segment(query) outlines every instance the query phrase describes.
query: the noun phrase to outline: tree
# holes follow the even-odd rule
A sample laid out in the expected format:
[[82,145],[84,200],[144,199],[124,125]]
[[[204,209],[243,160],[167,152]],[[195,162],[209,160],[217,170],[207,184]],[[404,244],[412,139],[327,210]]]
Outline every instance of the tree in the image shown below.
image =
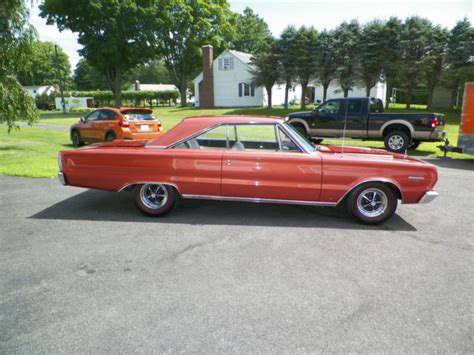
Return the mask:
[[433,36],[432,31],[433,27],[430,21],[426,19],[414,16],[406,19],[403,25],[401,35],[400,42],[402,54],[402,64],[400,67],[401,77],[405,85],[407,92],[407,97],[406,108],[410,109],[413,92],[417,85],[424,80],[429,62],[429,57],[431,45],[431,41]]
[[78,1],[74,0],[45,0],[40,7],[41,11],[40,15],[47,19],[48,24],[56,23],[60,31],[68,29],[78,34],[78,41],[83,47],[79,52],[95,69],[104,74],[114,95],[115,106],[119,108],[121,101],[122,77],[125,72],[146,61],[156,54],[154,50],[156,39],[154,32],[156,32],[156,20],[160,13],[156,13],[152,0],[125,0],[121,1],[107,0],[103,1],[89,0]]
[[[400,37],[402,29],[402,21],[395,17],[391,17],[383,26],[383,32],[379,40],[384,55],[382,59],[382,77],[385,81],[388,95],[391,95],[394,82],[400,77],[400,69],[402,57],[402,53],[400,43]],[[390,101],[386,100],[386,108],[388,108]]]
[[364,83],[366,91],[366,97],[370,96],[370,91],[377,83],[380,79],[382,74],[385,52],[382,44],[384,35],[384,24],[381,22],[376,20],[369,23],[364,26],[361,32],[359,40],[360,45],[359,48],[359,61],[360,65],[359,72],[360,79]]
[[172,83],[170,75],[163,61],[159,60],[152,60],[148,62],[140,65],[127,73],[124,80],[133,83],[137,80],[144,84]]
[[356,84],[359,67],[359,54],[360,32],[360,27],[357,21],[354,20],[349,23],[344,22],[336,28],[334,33],[336,53],[336,61],[338,65],[337,74],[337,78],[344,93],[344,97],[348,97],[348,93],[354,86]]
[[37,41],[32,43],[32,53],[29,57],[26,65],[18,76],[19,81],[24,85],[48,85],[59,84],[58,71],[61,78],[66,83],[66,87],[71,88],[72,84],[70,76],[71,68],[68,55],[59,47],[57,47],[57,57],[55,50],[54,43],[50,42],[43,42]]
[[164,58],[165,65],[169,71],[172,82],[178,87],[181,95],[181,105],[186,106],[186,94],[189,79],[200,70],[202,61],[201,47],[209,43],[218,49],[225,47],[227,37],[234,33],[229,21],[232,15],[226,0],[196,0],[192,1],[182,0],[158,0],[155,12],[162,15],[157,20],[157,28],[166,30],[156,31],[156,35],[161,41],[162,45],[160,53]]
[[328,88],[332,80],[336,78],[337,68],[336,54],[336,50],[334,40],[334,32],[323,30],[325,31],[320,32],[318,38],[316,46],[316,54],[315,59],[317,66],[317,75],[323,87],[323,102],[326,101]]
[[312,27],[301,26],[296,32],[294,36],[296,48],[294,65],[295,63],[295,74],[298,79],[302,89],[301,98],[301,108],[305,110],[306,104],[306,99],[307,89],[309,82],[316,72],[316,66],[317,64],[315,60],[317,48],[317,31]]
[[76,90],[84,91],[91,90],[104,90],[110,87],[104,74],[100,72],[89,64],[85,58],[81,58],[77,64],[73,76],[74,86]]
[[9,133],[13,127],[17,127],[16,121],[25,121],[31,124],[37,117],[37,111],[32,99],[19,83],[16,77],[16,73],[24,68],[31,53],[31,44],[35,37],[35,32],[28,22],[28,13],[23,0],[2,0],[0,3],[0,110],[0,123],[7,123]]
[[247,7],[243,10],[243,14],[236,14],[234,20],[235,36],[232,42],[232,48],[241,51],[253,54],[256,54],[266,48],[266,41],[271,37],[271,33],[266,22],[256,14],[255,14],[251,8]]
[[280,39],[277,40],[276,47],[276,54],[278,58],[280,75],[280,78],[285,81],[285,94],[284,107],[288,109],[288,93],[294,79],[296,79],[296,69],[295,65],[296,57],[296,53],[297,47],[295,38],[296,36],[296,29],[292,26],[288,26],[281,34]]
[[266,90],[268,98],[268,107],[272,108],[272,89],[275,83],[279,78],[280,75],[279,70],[279,65],[276,44],[276,40],[269,40],[264,48],[256,55],[252,58],[250,64],[252,68],[250,71],[253,76],[254,84],[258,86],[264,86]]
[[428,108],[431,108],[433,104],[433,94],[436,87],[440,81],[443,71],[445,68],[445,62],[447,51],[447,45],[449,36],[449,32],[445,29],[439,26],[437,26],[432,28],[431,34],[430,45],[426,68],[426,80],[428,91],[428,97],[427,104]]

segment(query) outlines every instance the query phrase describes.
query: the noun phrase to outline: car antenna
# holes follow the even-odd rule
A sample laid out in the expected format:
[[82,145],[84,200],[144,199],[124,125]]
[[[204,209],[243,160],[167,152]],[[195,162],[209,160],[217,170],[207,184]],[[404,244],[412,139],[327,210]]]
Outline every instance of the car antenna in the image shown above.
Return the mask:
[[344,103],[345,101],[345,109],[344,122],[342,140],[342,145],[341,154],[343,157],[344,151],[345,142],[346,128],[348,111],[348,99],[346,96]]

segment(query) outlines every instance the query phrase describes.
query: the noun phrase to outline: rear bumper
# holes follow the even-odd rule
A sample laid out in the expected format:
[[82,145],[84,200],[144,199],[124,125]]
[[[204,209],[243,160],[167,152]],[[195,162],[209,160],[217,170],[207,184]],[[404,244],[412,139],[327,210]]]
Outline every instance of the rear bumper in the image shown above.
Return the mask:
[[164,133],[162,130],[158,132],[123,132],[123,135],[122,139],[129,140],[139,140],[144,139],[148,140],[155,139],[162,135]]
[[439,193],[433,190],[429,190],[431,191],[427,191],[422,197],[419,202],[420,204],[424,204],[428,203],[432,201],[437,197],[439,196]]
[[58,175],[58,179],[61,183],[63,185],[67,185],[66,179],[64,174],[63,172],[59,172]]

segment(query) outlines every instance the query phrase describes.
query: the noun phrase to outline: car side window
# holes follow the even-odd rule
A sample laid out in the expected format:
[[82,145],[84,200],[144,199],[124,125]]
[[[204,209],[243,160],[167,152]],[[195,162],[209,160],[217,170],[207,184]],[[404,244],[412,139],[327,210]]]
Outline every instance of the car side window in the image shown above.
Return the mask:
[[117,116],[113,111],[109,110],[101,110],[100,116],[100,120],[102,121],[109,120],[115,120]]
[[[271,124],[263,125],[254,124],[250,125],[235,125],[234,128],[235,136],[234,141],[231,141],[230,148],[236,150],[247,150],[270,151],[279,151],[279,146],[276,134],[275,125]],[[232,125],[229,125],[229,129],[231,130]]]
[[323,104],[319,109],[319,113],[330,114],[335,114],[339,113],[340,107],[340,101],[336,100],[332,101],[329,101]]
[[278,129],[279,136],[281,147],[281,151],[284,152],[290,152],[294,153],[295,152],[300,152],[301,154],[301,150],[298,147],[291,139],[288,135],[279,128]]
[[97,121],[99,119],[100,115],[100,110],[97,110],[92,112],[84,118],[88,122]]
[[179,144],[174,148],[189,149],[227,149],[227,125],[221,125],[200,135],[196,137]]
[[348,99],[348,104],[347,113],[350,114],[360,114],[362,111],[362,100],[356,99],[350,99],[349,101]]

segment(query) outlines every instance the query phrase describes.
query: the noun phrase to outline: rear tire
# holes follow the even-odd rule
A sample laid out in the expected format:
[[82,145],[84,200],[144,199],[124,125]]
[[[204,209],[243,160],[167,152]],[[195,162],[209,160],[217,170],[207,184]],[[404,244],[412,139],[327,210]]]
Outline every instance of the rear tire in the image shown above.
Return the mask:
[[[311,138],[306,130],[306,129],[303,125],[299,123],[294,123],[296,124],[292,124],[292,125],[300,134],[309,139]],[[291,125],[291,122],[290,123]]]
[[401,131],[392,131],[385,135],[384,143],[386,150],[391,152],[398,153],[404,153],[407,149],[410,143],[410,138],[405,132]]
[[84,143],[81,139],[79,131],[75,130],[73,130],[71,134],[71,140],[74,147],[76,148],[84,145]]
[[354,189],[349,195],[347,201],[347,208],[350,214],[357,220],[366,224],[378,224],[383,222],[393,216],[397,207],[398,201],[394,191],[386,185],[381,183],[368,183]]
[[114,132],[108,132],[105,136],[105,141],[107,142],[114,141],[116,138],[116,136]]
[[172,186],[161,184],[139,184],[141,185],[136,185],[133,191],[133,196],[136,207],[144,214],[150,216],[162,216],[171,211],[175,204],[178,196],[176,191]]
[[411,149],[415,150],[420,146],[421,142],[422,141],[416,140],[412,140],[411,145],[410,143],[409,149]]

